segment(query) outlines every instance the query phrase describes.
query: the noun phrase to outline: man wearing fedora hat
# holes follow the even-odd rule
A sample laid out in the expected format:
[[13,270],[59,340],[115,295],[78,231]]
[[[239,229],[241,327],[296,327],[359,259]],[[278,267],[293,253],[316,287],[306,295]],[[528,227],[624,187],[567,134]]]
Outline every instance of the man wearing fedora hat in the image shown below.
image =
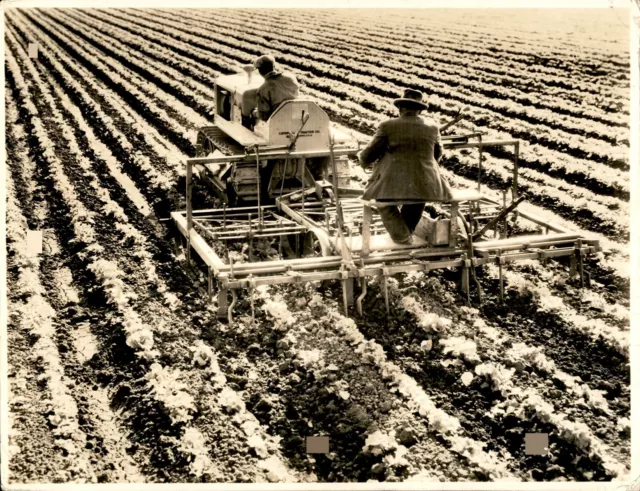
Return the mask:
[[394,242],[404,244],[412,244],[412,235],[422,216],[426,201],[446,201],[451,199],[451,190],[448,183],[441,177],[438,164],[442,149],[439,129],[435,122],[421,118],[420,113],[428,107],[423,101],[423,95],[419,90],[406,89],[402,98],[392,101],[399,110],[399,117],[382,122],[372,140],[359,156],[361,165],[365,168],[373,167],[373,172],[365,188],[363,198],[381,201],[410,201],[412,203],[395,206],[380,207],[379,212],[385,227]]
[[297,98],[299,93],[299,85],[294,75],[280,72],[276,68],[274,56],[266,54],[261,56],[254,61],[254,66],[264,79],[264,83],[258,88],[256,93],[257,105],[254,115],[265,122],[279,105],[284,101]]

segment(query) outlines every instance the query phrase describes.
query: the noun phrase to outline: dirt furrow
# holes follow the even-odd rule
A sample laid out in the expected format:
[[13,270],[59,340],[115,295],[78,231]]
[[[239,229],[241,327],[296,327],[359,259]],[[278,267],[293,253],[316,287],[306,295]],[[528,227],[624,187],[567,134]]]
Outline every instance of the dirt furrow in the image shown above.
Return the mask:
[[[37,18],[48,27],[64,33],[66,40],[77,41],[92,58],[101,58],[106,60],[106,67],[136,86],[140,92],[151,99],[153,103],[166,112],[169,117],[164,118],[179,126],[174,126],[174,130],[189,131],[208,122],[202,117],[188,105],[183,104],[169,96],[167,91],[184,85],[176,80],[172,80],[145,64],[144,69],[141,69],[139,61],[130,53],[124,53],[111,43],[111,39],[90,33],[86,33],[84,29],[78,27],[74,22],[50,14]],[[142,78],[139,74],[140,70],[145,74]],[[95,65],[104,70],[104,66]],[[209,102],[209,110],[212,106],[212,102]],[[193,100],[189,101],[193,104]]]
[[[92,287],[82,293],[95,302],[93,308],[106,310],[101,317],[91,319],[92,328],[103,344],[99,354],[93,361],[102,383],[110,383],[114,389],[113,404],[126,409],[127,423],[135,429],[130,436],[135,445],[133,452],[139,447],[156,469],[145,468],[145,471],[161,476],[173,475],[188,479],[193,479],[184,473],[194,472],[197,479],[205,474],[216,479],[225,479],[213,466],[200,432],[181,423],[182,412],[190,407],[188,396],[174,384],[174,394],[187,399],[172,401],[163,384],[180,370],[164,373],[162,365],[152,364],[149,372],[145,372],[141,360],[134,355],[133,350],[123,349],[126,341],[140,350],[145,338],[140,336],[144,331],[131,332],[135,327],[134,311],[127,312],[123,320],[119,320],[110,309],[121,301],[115,295],[132,297],[112,276],[105,285],[104,289]],[[87,262],[73,253],[70,259],[70,266],[75,280],[82,284],[95,284],[90,269],[103,276],[105,263],[99,261]],[[63,223],[56,223],[56,231],[62,234],[72,225],[67,221],[74,210],[67,207],[71,197],[68,190],[64,191],[66,198],[56,199],[54,190],[49,199],[61,213],[55,217]],[[222,451],[232,444],[241,444],[242,438],[226,435],[221,440],[218,457],[225,455]],[[250,468],[237,459],[232,466],[244,469],[243,475],[251,476]],[[148,345],[139,353],[154,356]],[[85,244],[91,232],[85,227],[83,240]],[[131,333],[124,340],[122,326]],[[135,391],[127,384],[137,380]],[[158,438],[162,436],[163,445],[157,446]],[[40,161],[40,165],[46,169],[48,163]],[[227,426],[226,432],[233,431],[233,426]],[[149,418],[155,418],[154,424],[149,424]],[[61,243],[69,244],[69,237]],[[178,417],[177,424],[170,417]],[[201,382],[193,388],[203,387]],[[203,398],[207,392],[201,390]],[[175,464],[169,468],[166,464]],[[77,223],[74,227],[79,231]],[[76,205],[76,212],[80,205]]]
[[594,279],[593,271],[587,267],[588,272],[592,273],[592,281],[588,288],[580,288],[576,279],[569,282],[563,274],[558,274],[560,268],[554,267],[553,263],[543,264],[536,261],[518,263],[512,265],[513,270],[523,275],[524,279],[540,286],[544,284],[550,293],[562,299],[563,304],[575,310],[576,314],[589,319],[599,319],[605,322],[611,327],[615,327],[622,331],[629,330],[631,318],[630,310],[629,293],[628,289],[620,291],[611,285],[606,286],[599,282],[599,278]]
[[[553,210],[554,214],[573,222],[583,229],[606,235],[615,242],[624,243],[629,240],[629,221],[625,219],[620,219],[619,203],[610,202],[609,205],[597,203],[590,199],[593,195],[588,190],[549,178],[543,174],[520,168],[518,178],[518,193],[527,197],[527,201],[549,210]],[[483,166],[483,184],[495,189],[508,190],[513,184],[513,163],[487,156]],[[477,163],[465,158],[458,150],[445,155],[440,162],[441,166],[469,179],[477,179],[478,171]]]
[[[45,204],[37,203],[43,194],[33,188],[32,200],[26,199],[19,204],[16,198],[26,191],[24,183],[30,179],[27,152],[24,142],[26,135],[23,127],[17,118],[17,109],[10,90],[6,95],[6,106],[7,128],[8,155],[6,180],[7,188],[7,284],[8,290],[7,339],[9,370],[7,374],[9,421],[8,438],[10,460],[8,482],[63,482],[71,480],[92,480],[91,472],[86,465],[86,455],[78,444],[84,435],[74,420],[74,401],[62,398],[66,390],[60,371],[60,365],[51,335],[51,310],[43,296],[46,292],[39,280],[39,259],[28,252],[27,231],[42,229]],[[49,459],[41,459],[42,455],[48,455]],[[19,177],[14,186],[14,175]]]
[[[529,213],[551,224],[555,224],[588,236],[598,240],[604,252],[586,257],[585,266],[595,280],[601,283],[607,288],[615,302],[624,302],[629,298],[630,277],[628,265],[629,259],[629,251],[626,245],[616,241],[612,241],[609,236],[578,228],[573,220],[567,218],[563,218],[552,211],[535,205],[525,201],[517,208],[524,212]],[[466,179],[445,168],[441,168],[442,172],[454,187],[467,188],[472,188],[474,184],[472,178]],[[482,191],[488,198],[501,202],[502,198],[501,194],[493,189],[483,186]],[[518,225],[527,233],[541,233],[538,229],[534,228],[527,231],[523,229],[523,224]]]
[[[254,45],[241,42],[231,43],[200,30],[198,38],[194,37],[190,31],[175,23],[170,26],[172,30],[168,30],[168,26],[162,26],[171,20],[165,20],[164,24],[159,25],[141,12],[136,12],[136,17],[123,16],[127,23],[133,22],[139,25],[148,25],[154,30],[175,34],[177,28],[185,31],[180,33],[181,38],[189,39],[190,44],[218,52],[222,49],[226,51],[235,51],[235,48],[241,47],[244,51],[239,51],[243,60],[239,63],[245,63],[251,60],[243,59],[260,53]],[[359,87],[367,91],[367,96],[364,100],[374,97],[380,97],[371,93],[371,81],[364,76],[358,75],[349,75],[349,80],[338,81],[339,75],[347,73],[343,69],[340,73],[327,67],[319,71],[309,72],[313,67],[307,63],[302,63],[296,56],[282,55],[286,58],[285,64],[297,72],[301,70],[310,76],[304,80],[304,84],[322,84],[325,91],[336,91],[336,86],[345,85],[351,88],[346,92],[346,98],[350,97],[350,92]],[[532,133],[522,133],[522,128],[510,125],[510,121],[504,120],[505,128],[500,128],[526,140],[528,135],[534,137],[536,142],[546,142],[545,145],[553,145],[562,151],[566,151],[565,144],[560,145],[557,138],[549,138],[545,129],[541,125]],[[431,94],[431,106],[435,100],[440,101],[440,107],[450,107],[449,112],[456,112],[448,98],[449,91],[447,89],[442,97]],[[382,95],[386,98],[398,96],[401,92],[401,88],[396,88],[390,92],[385,89]],[[583,150],[578,151],[585,158],[596,159],[592,150]],[[476,124],[484,126],[488,120],[483,117],[477,118],[472,115]],[[628,170],[628,165],[622,161],[608,162],[615,166],[622,166]],[[577,137],[571,136],[569,146],[573,144]],[[115,16],[119,17],[124,14],[114,11]],[[327,78],[331,79],[331,83],[322,83]],[[384,87],[391,87],[388,83]],[[215,40],[215,44],[210,43]]]
[[[150,131],[146,131],[147,123],[142,124],[129,114],[128,110],[114,98],[114,94],[102,88],[93,81],[89,73],[77,67],[78,71],[63,56],[59,61],[48,53],[42,53],[40,60],[49,73],[71,102],[79,108],[82,115],[93,128],[101,143],[105,145],[115,156],[128,176],[136,183],[138,188],[145,196],[160,217],[181,200],[182,189],[178,190],[174,172],[166,171],[167,148],[158,148],[149,137]],[[10,43],[14,32],[21,36],[20,31],[15,31],[10,24],[8,31]],[[77,80],[86,80],[85,84],[81,87]],[[51,54],[56,54],[55,47],[51,46]]]
[[[492,96],[508,94],[522,104],[540,109],[551,109],[560,114],[589,119],[614,126],[625,126],[625,115],[605,111],[581,91],[572,92],[554,89],[552,95],[545,95],[542,84],[538,84],[535,97],[531,97],[531,87],[536,81],[533,76],[526,77],[524,73],[509,72],[493,75],[484,69],[486,65],[477,61],[473,66],[467,66],[461,58],[448,56],[446,51],[436,50],[429,51],[428,58],[429,66],[433,72],[459,76],[463,72],[466,80],[483,84],[482,90]],[[291,46],[314,50],[329,55],[345,47],[348,42],[350,46],[350,56],[359,61],[375,61],[388,56],[388,52],[379,49],[379,43],[369,40],[356,40],[345,34],[335,26],[331,29],[327,26],[303,32],[289,30],[285,36],[275,32],[269,32],[271,26],[280,21],[280,17],[272,16],[272,12],[254,12],[226,10],[222,13],[224,20],[233,19],[228,25],[245,26],[248,19],[263,30],[260,34],[267,40],[286,41]],[[400,73],[411,73],[425,66],[425,59],[413,54],[394,53],[392,59],[403,64],[394,66]],[[219,19],[221,12],[213,14]],[[205,18],[212,18],[205,11]],[[573,101],[577,97],[581,97],[580,101]]]

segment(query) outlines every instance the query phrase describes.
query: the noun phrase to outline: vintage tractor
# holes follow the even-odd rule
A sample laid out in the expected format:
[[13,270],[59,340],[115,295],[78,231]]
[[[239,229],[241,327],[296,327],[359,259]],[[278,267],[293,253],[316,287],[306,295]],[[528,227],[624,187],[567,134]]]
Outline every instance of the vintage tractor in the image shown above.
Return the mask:
[[213,125],[199,129],[196,145],[198,157],[208,157],[206,163],[198,164],[193,168],[217,189],[228,205],[243,204],[273,204],[275,198],[299,188],[304,183],[311,186],[317,181],[331,182],[333,175],[328,148],[329,137],[334,143],[334,153],[338,184],[345,185],[349,183],[349,165],[348,156],[358,151],[357,142],[347,134],[331,126],[328,116],[314,102],[300,99],[286,101],[278,107],[266,122],[252,122],[247,114],[256,104],[256,90],[263,81],[262,77],[251,72],[251,66],[246,66],[246,74],[240,73],[218,77],[214,88],[216,112]]

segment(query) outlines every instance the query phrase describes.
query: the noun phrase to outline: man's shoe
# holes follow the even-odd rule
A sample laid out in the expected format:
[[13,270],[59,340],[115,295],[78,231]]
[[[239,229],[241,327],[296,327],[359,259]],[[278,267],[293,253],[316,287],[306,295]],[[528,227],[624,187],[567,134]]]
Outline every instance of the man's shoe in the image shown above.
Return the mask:
[[413,236],[411,235],[405,239],[401,240],[399,240],[391,239],[395,242],[394,243],[402,245],[411,245],[414,243]]

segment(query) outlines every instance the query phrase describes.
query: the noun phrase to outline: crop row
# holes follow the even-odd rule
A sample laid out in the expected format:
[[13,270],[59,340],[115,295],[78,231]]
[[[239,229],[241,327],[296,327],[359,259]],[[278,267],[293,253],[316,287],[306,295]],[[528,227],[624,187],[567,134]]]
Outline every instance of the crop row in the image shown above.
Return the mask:
[[[596,231],[609,236],[613,240],[622,241],[627,240],[629,224],[627,220],[621,220],[621,216],[628,216],[623,212],[627,207],[622,207],[613,200],[608,203],[604,200],[595,201],[589,191],[564,182],[560,183],[543,174],[527,169],[520,169],[519,173],[518,188],[520,195],[525,195],[527,199],[546,208],[553,209],[556,214],[570,219],[585,229]],[[499,159],[488,156],[483,163],[483,172],[487,183],[493,187],[505,189],[512,183],[513,175],[512,166]],[[477,176],[477,164],[459,158],[457,152],[442,161],[443,166],[450,168],[455,172],[471,179]]]
[[[355,93],[362,92],[362,96],[358,97],[357,102],[391,108],[389,97],[398,97],[402,92],[402,87],[396,86],[389,82],[381,83],[370,77],[336,70],[326,64],[316,63],[316,68],[309,73],[309,67],[315,64],[292,55],[281,55],[284,60],[300,77],[304,84],[332,93],[341,93],[345,99],[355,99]],[[574,135],[567,134],[560,136],[543,125],[529,125],[532,129],[522,128],[526,123],[516,123],[498,115],[495,123],[488,126],[494,130],[509,133],[513,136],[557,150],[558,154],[566,152],[581,159],[590,159],[595,162],[606,162],[608,166],[624,169],[628,167],[625,162],[626,154],[623,146],[615,152],[608,144],[599,151],[597,142]],[[240,41],[236,43],[229,43],[225,38],[222,45],[217,47],[188,34],[183,37],[190,43],[211,50],[246,59],[246,52],[257,54],[261,51],[253,44]],[[432,94],[429,102],[430,110],[447,115],[455,113],[455,104],[450,103],[450,89],[444,88],[442,95]],[[477,125],[484,126],[491,117],[484,109],[475,107],[466,115],[470,121]],[[142,24],[148,27],[170,33],[170,29],[163,29],[155,21]],[[200,37],[208,37],[213,41],[221,40],[207,32],[200,31]],[[538,162],[539,156],[527,160],[534,162]],[[381,87],[372,94],[371,87]],[[244,50],[240,51],[234,48],[236,44]],[[178,29],[179,25],[173,23],[172,27]],[[470,100],[472,105],[476,103]]]
[[[516,55],[528,54],[539,51],[545,54],[566,54],[574,53],[578,60],[587,62],[592,55],[609,55],[609,61],[620,66],[625,64],[624,53],[628,48],[625,30],[620,28],[619,16],[610,11],[604,16],[600,14],[604,11],[581,12],[579,18],[572,12],[534,12],[540,15],[528,15],[526,23],[521,22],[524,12],[515,10],[509,11],[475,11],[473,16],[457,15],[446,9],[435,10],[389,11],[387,16],[382,17],[374,9],[360,11],[356,17],[350,11],[336,11],[318,10],[310,13],[309,17],[316,22],[321,20],[327,23],[345,21],[352,23],[366,20],[377,29],[395,26],[400,22],[403,30],[391,29],[395,33],[413,39],[426,32],[452,36],[466,36],[469,32],[469,39],[475,41],[485,40],[481,47],[492,47],[492,42],[507,43]],[[578,21],[583,26],[599,26],[602,30],[591,32],[587,35],[577,38],[567,36],[566,31],[577,25],[574,21]],[[282,11],[261,11],[272,15],[279,14],[281,20],[292,17],[290,12]],[[298,30],[304,30],[304,25],[292,26]]]
[[[123,43],[117,42],[102,31],[114,35],[112,31],[101,26],[99,31],[87,32],[86,26],[68,18],[64,19],[59,16],[52,15],[53,19],[72,33],[86,41],[94,48],[103,52],[126,68],[127,73],[133,72],[138,76],[144,76],[144,82],[137,81],[138,85],[151,83],[162,89],[166,93],[172,93],[179,97],[180,103],[171,98],[165,98],[164,94],[155,97],[161,98],[181,114],[182,125],[186,128],[203,126],[209,123],[202,115],[211,113],[214,109],[211,94],[211,88],[191,78],[184,78],[181,72],[169,66],[165,63],[160,63],[140,54],[141,49],[135,49]],[[151,53],[164,61],[169,58],[169,52],[151,48]],[[92,27],[99,27],[94,23]],[[184,70],[184,66],[177,65]]]
[[[542,175],[540,176],[544,179],[549,179],[545,177],[547,176]],[[562,194],[560,193],[555,193],[558,194]]]
[[[428,60],[416,56],[397,54],[392,57],[376,48],[376,43],[365,39],[357,49],[349,49],[349,62],[345,65],[340,54],[345,51],[343,43],[357,44],[352,38],[344,35],[344,31],[339,29],[329,31],[326,27],[315,34],[312,39],[307,35],[298,35],[294,32],[289,32],[286,36],[270,30],[273,20],[255,15],[251,19],[253,25],[261,28],[252,32],[258,36],[264,38],[267,42],[278,43],[273,47],[286,52],[293,50],[309,50],[314,53],[320,61],[337,64],[343,68],[352,69],[352,60],[389,68],[398,73],[414,74],[429,79],[465,86],[493,98],[506,99],[542,110],[552,110],[557,117],[561,114],[581,119],[585,118],[615,126],[626,126],[628,117],[622,114],[613,114],[602,111],[599,104],[589,104],[588,99],[581,104],[574,104],[567,96],[563,101],[563,94],[559,94],[557,90],[549,96],[543,95],[538,89],[534,97],[531,93],[533,78],[525,79],[521,73],[516,79],[513,74],[490,75],[486,72],[481,61],[476,59],[471,67],[465,61],[436,49],[429,50]],[[247,17],[232,11],[226,11],[223,18],[219,13],[212,15],[203,14],[211,22],[217,22],[226,27],[243,28]],[[193,22],[192,15],[184,14],[186,22]],[[603,138],[599,133],[594,133],[596,138]],[[584,125],[578,125],[579,129],[585,130]],[[605,126],[605,134],[611,131]],[[509,75],[515,78],[510,80]]]
[[[379,95],[390,97],[399,97],[404,87],[411,87],[438,96],[459,101],[474,107],[474,111],[468,117],[475,123],[511,133],[514,137],[523,138],[532,143],[539,143],[552,148],[566,150],[578,157],[587,158],[616,167],[625,166],[626,150],[624,144],[624,135],[612,136],[612,141],[604,142],[595,140],[561,130],[550,129],[546,120],[530,123],[521,119],[516,122],[505,116],[521,118],[530,110],[515,103],[489,98],[468,90],[453,89],[445,82],[433,82],[426,84],[419,76],[399,76],[394,70],[382,69],[374,65],[365,66],[349,61],[350,69],[346,70],[313,59],[314,53],[308,51],[303,59],[295,55],[281,53],[276,50],[275,54],[279,53],[283,63],[310,72],[316,76],[341,81],[349,85],[375,91]],[[202,40],[241,49],[245,52],[257,54],[265,50],[273,50],[270,44],[261,45],[260,40],[254,36],[218,27],[213,31],[190,26],[159,15],[152,16],[136,13],[136,17],[148,20],[156,30],[171,29],[185,32]],[[361,65],[361,73],[354,72]],[[336,54],[333,59],[340,59]]]
[[[450,64],[464,72],[477,70],[481,74],[490,74],[500,77],[507,86],[521,86],[525,91],[535,89],[535,92],[571,100],[579,105],[583,105],[601,108],[606,112],[617,112],[626,107],[625,111],[628,115],[628,96],[620,90],[618,95],[607,93],[607,87],[573,86],[571,81],[565,76],[554,77],[552,81],[538,75],[532,76],[526,69],[512,66],[505,68],[500,65],[496,65],[491,57],[486,58],[476,57],[472,66],[465,62],[460,61],[460,57],[449,57],[449,60],[438,60]],[[372,52],[385,57],[408,57],[411,65],[424,66],[420,57],[416,56],[414,49],[404,49],[389,45],[385,46],[371,38],[357,39],[345,34],[344,30],[338,30],[325,22],[321,24],[310,24],[313,29],[310,33],[306,27],[296,28],[291,26],[292,35],[315,41],[321,46],[327,43],[327,39],[336,41],[337,46],[346,49],[359,51]],[[279,17],[273,16],[273,12],[265,12],[256,22],[266,19],[275,22],[279,22]],[[255,12],[245,12],[246,17],[255,18]],[[265,34],[269,40],[272,34]],[[320,37],[316,33],[323,34],[327,34]],[[231,12],[224,15],[233,15]],[[526,85],[520,85],[524,81]],[[563,88],[568,84],[568,88]]]
[[[592,280],[606,289],[605,299],[608,303],[619,304],[623,309],[628,309],[630,287],[629,252],[627,245],[623,243],[612,241],[610,236],[581,230],[581,233],[587,233],[591,237],[598,240],[603,252],[586,258],[586,269],[592,274]],[[536,216],[547,223],[561,226],[570,230],[579,230],[572,219],[565,219],[550,210],[539,207],[525,201],[517,208],[522,211]],[[469,187],[469,181],[445,168],[441,168],[443,175],[454,187]],[[541,233],[541,227],[520,220],[518,226],[519,232],[532,234]],[[485,186],[482,190],[487,197],[499,202],[503,199],[499,192]],[[617,317],[623,317],[622,313]]]
[[[78,361],[90,358],[94,348],[91,334],[86,328],[87,322],[73,322],[75,313],[83,309],[78,305],[79,295],[71,281],[71,275],[60,256],[61,249],[56,237],[45,228],[43,246],[46,256],[25,256],[27,244],[24,239],[27,230],[43,230],[48,211],[41,192],[43,188],[35,183],[36,167],[26,156],[28,151],[25,145],[27,139],[10,90],[6,92],[8,128],[9,167],[11,171],[7,176],[8,206],[8,238],[19,266],[24,266],[23,280],[28,279],[29,290],[39,292],[25,305],[11,305],[9,311],[28,319],[23,325],[33,325],[31,339],[40,338],[34,347],[48,345],[45,353],[38,348],[30,352],[50,367],[58,367],[52,374],[42,374],[42,381],[55,386],[55,396],[49,402],[54,408],[47,413],[45,408],[41,409],[42,418],[48,413],[52,432],[45,426],[35,431],[34,426],[39,420],[38,408],[32,406],[34,395],[29,389],[29,373],[23,374],[27,380],[14,382],[17,387],[15,398],[11,396],[12,410],[30,429],[17,434],[15,438],[18,454],[12,461],[12,468],[24,468],[35,450],[42,453],[34,459],[43,463],[50,470],[40,471],[39,479],[43,480],[56,464],[59,474],[50,476],[51,481],[59,480],[66,474],[68,480],[85,479],[139,482],[143,479],[138,468],[125,450],[131,444],[119,428],[117,418],[110,408],[108,395],[103,388],[87,382]],[[9,356],[12,369],[22,364],[16,360],[25,354],[26,346],[10,346]],[[51,433],[71,461],[71,465],[58,462],[61,454],[47,444]],[[12,195],[14,191],[13,176],[15,176],[22,209],[29,212],[26,220],[17,209]],[[28,295],[16,283],[9,287],[12,296]],[[68,430],[75,427],[81,438],[65,439]],[[76,467],[92,468],[82,475],[72,469]],[[42,438],[35,447],[29,439]],[[36,372],[43,367],[36,365],[30,369]],[[38,277],[38,272],[46,283],[46,289]],[[19,329],[20,323],[11,323],[14,329]],[[72,345],[77,349],[57,348]],[[82,444],[80,448],[74,446],[74,442]]]
[[[463,34],[468,30],[475,34],[493,36],[499,38],[503,36],[515,45],[524,45],[524,49],[535,50],[534,44],[539,44],[544,48],[550,48],[561,53],[575,53],[579,56],[588,57],[593,54],[615,52],[620,53],[620,62],[624,63],[623,53],[627,48],[627,39],[625,30],[620,28],[618,12],[610,11],[603,15],[604,11],[583,11],[579,18],[571,11],[565,11],[561,13],[556,11],[535,12],[542,15],[527,15],[523,11],[511,10],[510,12],[484,11],[480,16],[471,19],[453,18],[444,28]],[[447,15],[446,11],[431,11],[424,20],[428,25],[441,23],[443,16]],[[588,29],[588,36],[572,37],[566,35],[579,23]],[[526,15],[526,23],[522,22],[523,15]],[[594,26],[598,26],[602,29],[589,29]],[[489,22],[477,22],[481,19]]]
[[[609,87],[604,81],[600,80],[603,73],[600,66],[591,66],[584,70],[586,76],[581,80],[581,68],[573,70],[576,74],[576,79],[583,85],[578,85],[574,82],[566,79],[566,66],[548,67],[536,62],[536,58],[530,56],[520,61],[507,57],[501,60],[500,66],[496,66],[496,57],[495,50],[489,47],[485,50],[481,47],[475,47],[469,48],[467,43],[462,45],[454,46],[442,39],[429,40],[428,44],[431,49],[437,49],[447,53],[451,58],[478,59],[490,73],[517,72],[522,74],[526,78],[533,76],[545,78],[544,84],[579,90],[585,90],[595,92],[604,90],[607,94],[624,98],[623,89]],[[407,38],[388,30],[380,29],[368,34],[359,32],[357,21],[349,20],[345,22],[328,23],[324,18],[316,21],[310,20],[297,30],[303,34],[331,32],[335,30],[342,33],[350,32],[349,42],[359,43],[366,42],[371,43],[372,39],[385,39],[387,43],[381,42],[374,45],[378,48],[394,55],[398,53],[415,54],[415,44],[421,36]],[[276,21],[278,15],[271,12],[263,12],[261,17]],[[617,75],[626,79],[629,75],[624,71],[616,67]],[[566,57],[554,60],[560,64],[565,63]],[[283,21],[292,24],[287,16]],[[594,77],[591,71],[597,71],[598,75]],[[540,56],[537,60],[544,61],[545,57]],[[247,15],[256,15],[255,11]],[[550,61],[554,58],[545,58]]]
[[[154,173],[153,178],[154,184],[159,188],[176,187],[175,178],[185,175],[185,169],[182,163],[183,151],[193,153],[193,143],[185,139],[183,135],[194,132],[181,125],[186,123],[191,129],[195,125],[183,118],[178,122],[169,117],[163,109],[166,97],[153,90],[153,96],[149,97],[141,95],[142,100],[132,97],[131,92],[138,93],[151,87],[148,82],[140,80],[134,85],[122,77],[116,83],[111,77],[110,70],[94,60],[90,62],[81,57],[82,63],[77,65],[72,69],[90,80],[85,84],[71,83],[70,78],[62,68],[64,62],[73,57],[76,49],[85,50],[82,46],[67,45],[63,40],[60,45],[62,49],[52,44],[50,50],[54,57],[47,52],[42,53],[43,62],[56,68],[56,73],[65,79],[65,84],[69,84],[88,102],[95,93],[117,111],[124,120],[133,121],[130,125],[121,124],[118,128],[122,131],[133,128],[138,130],[133,146],[125,145],[123,149],[124,155],[133,153],[133,163],[145,172]],[[14,18],[11,20],[28,34],[42,40],[47,39],[37,30],[32,30],[29,24]],[[108,86],[108,90],[93,80],[96,76]],[[110,147],[119,142],[117,138],[107,142]],[[145,148],[150,150],[152,157],[142,155]],[[169,102],[180,108],[179,103],[171,98]],[[163,174],[158,174],[157,169],[161,169]],[[132,73],[122,72],[127,76]]]
[[[574,163],[572,159],[564,157],[562,160],[567,163],[563,166],[559,166],[556,164],[548,164],[540,169],[543,170],[552,169],[551,173],[573,180],[581,181],[593,188],[605,192],[612,192],[622,196],[626,196],[627,191],[624,191],[626,184],[622,178],[616,175],[620,172],[607,169],[608,173],[604,175],[610,176],[611,184],[606,185],[611,191],[606,191],[607,188],[598,182],[605,179],[601,172],[605,169],[596,170],[594,166],[587,161],[578,161]],[[524,150],[522,153],[525,166],[528,162],[533,163],[538,163],[540,159],[539,152],[535,152]],[[336,91],[335,85],[329,84],[320,84],[315,80],[310,78],[304,82],[312,85],[319,86],[323,89]],[[357,94],[357,89],[347,88],[351,93],[351,98],[357,97],[359,99],[363,98],[368,94],[354,95],[354,90]],[[384,108],[378,109],[391,113],[389,101],[381,101],[380,104],[384,104]],[[593,177],[583,177],[585,172],[592,166]],[[368,116],[370,113],[372,117],[367,119],[379,118],[379,115],[374,115],[369,112],[361,111]],[[376,99],[370,96],[370,99],[365,102],[372,105]],[[558,152],[552,152],[555,157],[563,156]],[[234,62],[230,60],[227,64],[227,67]],[[366,127],[373,127],[370,121]],[[616,187],[620,191],[613,191]],[[591,165],[583,165],[585,162]],[[595,176],[600,175],[599,180]],[[176,44],[174,41],[173,45],[175,48]],[[539,169],[541,164],[537,164]],[[340,92],[341,95],[345,92]]]
[[[579,73],[584,73],[587,77],[598,76],[598,68],[607,68],[611,71],[617,71],[626,75],[624,53],[626,49],[623,29],[617,29],[619,46],[617,54],[605,53],[596,53],[573,49],[562,50],[566,56],[558,58],[553,51],[541,48],[539,52],[537,46],[530,45],[528,50],[513,49],[508,46],[512,41],[503,40],[498,36],[488,37],[484,35],[475,35],[473,29],[469,34],[468,40],[478,41],[470,49],[476,52],[483,52],[494,53],[501,57],[525,63],[529,61],[538,61],[533,70],[548,71],[554,70],[561,72],[563,67],[570,68]],[[449,39],[451,36],[449,26],[445,24],[438,26],[430,27],[409,25],[404,35],[409,39],[432,39],[437,40],[438,36]],[[383,32],[385,24],[383,19],[383,25],[374,26],[375,32]],[[462,51],[468,46],[458,46],[456,47]],[[354,19],[349,19],[349,25],[354,25]]]
[[[627,293],[623,292],[623,296],[618,297],[612,288],[602,284],[599,277],[592,274],[592,287],[587,289],[580,289],[568,282],[562,277],[556,277],[554,269],[549,269],[549,264],[543,264],[538,261],[524,261],[513,266],[514,269],[523,274],[525,278],[533,283],[539,285],[543,282],[547,285],[549,293],[559,296],[567,307],[571,307],[575,312],[570,316],[577,319],[578,323],[583,323],[585,317],[605,320],[610,328],[615,327],[628,332],[630,323],[629,301]],[[590,323],[589,318],[585,322]]]
[[[573,308],[567,305],[561,297],[550,293],[547,283],[549,279],[544,275],[540,278],[524,277],[506,270],[503,274],[508,284],[517,290],[521,296],[529,295],[539,304],[541,310],[555,313],[574,330],[583,333],[594,342],[601,342],[609,348],[627,359],[629,355],[630,341],[630,333],[628,329],[622,330],[599,318],[591,318],[579,313]],[[497,278],[497,267],[491,266],[488,271],[492,278]]]
[[[589,387],[596,381],[582,382],[580,376],[572,376],[558,368],[553,359],[566,363],[566,354],[558,352],[550,346],[543,348],[520,341],[525,333],[509,332],[492,326],[482,318],[478,318],[479,313],[476,309],[460,308],[462,314],[458,321],[439,331],[434,335],[450,336],[439,343],[445,345],[444,351],[454,354],[475,365],[477,374],[491,377],[494,373],[512,373],[511,380],[523,385],[528,393],[536,399],[541,400],[544,392],[551,399],[557,398],[557,393],[549,388],[549,383],[543,379],[550,378],[557,384],[562,385],[576,400],[567,395],[560,401],[554,401],[555,406],[570,415],[572,420],[587,422],[592,426],[599,427],[604,423],[615,432],[616,426],[616,418],[605,397],[612,397],[604,391]],[[401,296],[403,305],[417,315],[423,328],[429,330],[433,318],[439,317],[434,313],[428,313],[429,309],[442,310],[437,299],[447,296],[446,289],[434,278],[427,279],[418,275],[404,279],[405,289],[419,286],[418,295],[423,300],[413,301],[404,292]],[[544,308],[544,299],[532,299],[540,307]],[[604,453],[617,452],[615,444]],[[588,372],[590,366],[583,366],[578,369]],[[479,363],[490,370],[478,370]],[[526,368],[531,370],[529,377],[522,371]],[[628,407],[620,413],[628,417]],[[615,435],[607,435],[617,441]],[[624,359],[620,361],[624,370]],[[603,455],[601,460],[609,460]],[[605,434],[600,429],[598,434]],[[507,362],[508,368],[502,364]],[[571,443],[571,437],[567,440]]]

